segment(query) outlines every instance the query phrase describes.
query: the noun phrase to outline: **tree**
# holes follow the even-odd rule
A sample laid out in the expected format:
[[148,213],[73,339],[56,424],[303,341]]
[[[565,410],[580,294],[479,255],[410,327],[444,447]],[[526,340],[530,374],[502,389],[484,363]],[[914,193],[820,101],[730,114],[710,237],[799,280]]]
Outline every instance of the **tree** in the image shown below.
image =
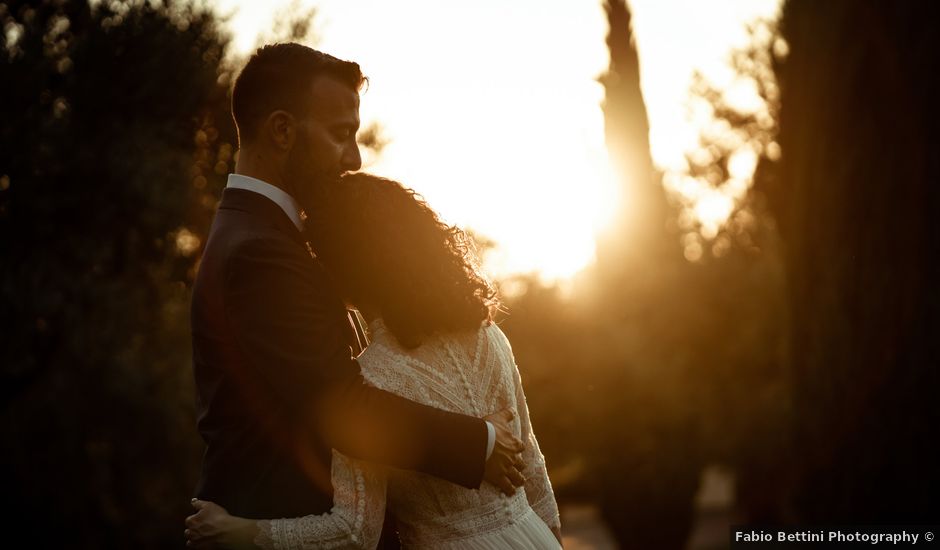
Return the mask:
[[[782,277],[771,238],[765,238],[763,213],[744,187],[741,215],[727,229],[716,224],[714,235],[699,235],[704,227],[679,223],[692,207],[679,196],[650,161],[646,115],[640,88],[637,56],[630,35],[630,15],[624,1],[607,3],[611,68],[602,81],[606,87],[605,116],[609,150],[631,204],[620,209],[621,220],[599,246],[594,318],[606,321],[585,332],[604,335],[589,341],[607,351],[583,378],[596,381],[599,390],[585,413],[597,433],[591,461],[598,475],[596,490],[605,516],[623,548],[682,548],[691,529],[694,497],[704,465],[717,463],[732,468],[740,477],[742,502],[755,517],[767,517],[769,505],[755,496],[770,487],[772,497],[780,492],[759,476],[777,467],[775,452],[781,448],[780,426],[784,425],[786,401],[779,354]],[[726,135],[702,134],[701,152],[689,153],[689,170],[681,177],[727,180],[729,161],[741,144],[753,143],[761,155],[771,142],[776,103],[765,113],[740,113],[723,101],[723,95],[702,82],[692,95],[709,104]],[[742,66],[745,59],[764,52],[765,42],[757,41],[750,49],[738,54],[736,65],[744,78],[766,65]],[[703,242],[718,237],[710,248],[717,253],[702,255]],[[765,91],[774,83],[761,73],[758,88]],[[689,255],[690,233],[700,253]],[[756,236],[763,238],[763,251],[753,246]],[[745,215],[758,219],[744,224]],[[737,138],[732,147],[727,134]]]
[[592,489],[600,504],[602,513],[622,548],[682,548],[691,527],[692,502],[703,460],[700,422],[693,415],[694,387],[685,380],[689,370],[687,331],[689,318],[684,312],[690,288],[682,284],[690,270],[682,258],[678,237],[667,230],[673,212],[650,153],[648,117],[640,85],[639,61],[632,34],[630,12],[624,0],[610,0],[604,4],[609,23],[610,68],[600,79],[605,88],[604,108],[606,141],[613,166],[624,191],[612,227],[598,241],[598,264],[590,280],[590,310],[577,329],[569,329],[569,349],[565,366],[578,365],[570,384],[563,386],[583,393],[574,395],[583,424],[592,428],[584,444],[590,450],[587,470]]
[[940,189],[940,111],[936,108],[940,53],[934,42],[933,23],[938,15],[933,3],[922,2],[870,2],[789,0],[783,11],[781,30],[790,52],[776,72],[781,90],[780,132],[781,160],[761,179],[783,239],[789,313],[788,365],[793,379],[795,421],[791,460],[796,470],[792,502],[799,521],[822,523],[912,523],[932,521],[939,507],[936,432],[940,411],[935,402],[940,372],[940,288]]
[[[750,524],[786,523],[789,519],[785,496],[793,471],[780,457],[786,455],[792,418],[790,387],[785,366],[786,319],[781,244],[774,217],[768,209],[765,188],[760,182],[781,157],[777,138],[780,96],[774,70],[787,51],[774,21],[758,20],[749,25],[750,40],[744,47],[732,51],[728,61],[735,76],[731,85],[720,89],[699,72],[694,75],[689,104],[710,115],[710,120],[701,125],[698,148],[686,153],[686,168],[665,174],[664,182],[676,199],[678,222],[686,257],[695,262],[686,285],[696,288],[694,305],[711,311],[705,322],[693,325],[695,355],[708,367],[691,371],[689,377],[705,388],[704,431],[711,459],[731,468],[736,478],[735,510]],[[696,211],[704,195],[726,198],[731,206],[726,218],[700,219]],[[751,101],[743,103],[730,100],[731,94],[742,89],[752,91]]]
[[4,122],[0,131],[0,254],[0,301],[4,311],[0,323],[4,410],[0,436],[8,442],[0,466],[10,476],[4,496],[11,523],[36,546],[157,548],[178,545],[198,467],[201,445],[195,433],[188,337],[188,288],[205,231],[233,157],[234,131],[227,112],[229,74],[220,65],[230,41],[211,12],[178,2],[75,2],[2,2],[0,10],[6,32],[0,35],[0,108]]
[[663,261],[657,256],[675,251],[664,243],[671,238],[666,231],[666,222],[671,211],[660,181],[661,175],[654,165],[650,153],[648,116],[640,85],[639,60],[631,28],[631,14],[625,0],[608,0],[604,5],[609,24],[607,43],[610,54],[610,64],[606,73],[599,78],[605,90],[604,109],[606,142],[615,173],[623,189],[614,222],[598,244],[602,253],[599,258],[600,268],[614,278],[623,278],[624,273],[635,275],[637,262],[647,264],[652,260]]

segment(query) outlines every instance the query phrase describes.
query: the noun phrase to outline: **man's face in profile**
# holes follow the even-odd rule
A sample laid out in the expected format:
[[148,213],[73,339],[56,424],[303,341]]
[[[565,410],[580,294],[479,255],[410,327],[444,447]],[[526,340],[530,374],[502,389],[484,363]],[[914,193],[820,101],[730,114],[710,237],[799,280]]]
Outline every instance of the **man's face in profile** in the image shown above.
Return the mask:
[[316,78],[311,86],[311,100],[313,107],[309,116],[299,121],[296,141],[289,155],[286,176],[298,201],[307,211],[316,202],[316,195],[323,187],[345,172],[358,170],[361,166],[361,159],[356,136],[359,126],[359,94],[349,86],[330,76],[323,76]]

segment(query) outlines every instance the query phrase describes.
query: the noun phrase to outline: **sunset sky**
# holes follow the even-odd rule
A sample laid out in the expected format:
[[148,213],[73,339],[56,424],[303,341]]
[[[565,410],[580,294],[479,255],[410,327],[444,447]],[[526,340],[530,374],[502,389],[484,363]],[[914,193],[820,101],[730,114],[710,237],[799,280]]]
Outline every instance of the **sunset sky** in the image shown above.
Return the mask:
[[[300,5],[317,7],[314,25],[317,47],[336,56],[357,61],[371,80],[360,109],[364,125],[378,120],[390,142],[379,159],[364,169],[399,180],[419,191],[449,221],[475,230],[500,244],[488,268],[498,274],[535,271],[547,280],[568,278],[593,260],[595,232],[608,221],[619,190],[608,168],[601,107],[603,88],[595,80],[608,66],[607,21],[600,1],[484,0],[473,2],[346,0],[303,0]],[[697,130],[687,116],[685,106],[691,74],[697,68],[721,86],[732,82],[725,60],[730,48],[746,43],[744,24],[758,17],[774,17],[780,0],[635,0],[630,3],[641,66],[642,85],[651,123],[651,143],[654,159],[662,168],[681,168],[684,151],[696,143]],[[215,0],[222,13],[230,13],[238,53],[249,53],[278,11],[291,5],[291,1],[249,2]]]

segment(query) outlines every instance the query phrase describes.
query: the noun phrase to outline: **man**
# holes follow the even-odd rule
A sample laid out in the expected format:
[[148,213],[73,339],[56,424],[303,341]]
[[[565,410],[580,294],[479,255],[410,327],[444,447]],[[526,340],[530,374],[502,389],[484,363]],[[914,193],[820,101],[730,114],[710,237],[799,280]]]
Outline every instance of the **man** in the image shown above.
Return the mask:
[[239,156],[210,231],[193,292],[192,327],[199,430],[207,444],[197,496],[224,506],[234,515],[261,518],[293,517],[326,512],[331,508],[330,463],[331,447],[357,458],[420,471],[473,489],[486,479],[508,494],[523,484],[520,454],[524,446],[510,431],[507,413],[479,419],[429,408],[365,385],[349,347],[357,341],[344,307],[303,236],[303,211],[316,203],[317,192],[343,172],[359,170],[361,162],[357,142],[359,90],[364,81],[359,66],[297,44],[276,44],[258,49],[236,80],[231,103],[239,138]]

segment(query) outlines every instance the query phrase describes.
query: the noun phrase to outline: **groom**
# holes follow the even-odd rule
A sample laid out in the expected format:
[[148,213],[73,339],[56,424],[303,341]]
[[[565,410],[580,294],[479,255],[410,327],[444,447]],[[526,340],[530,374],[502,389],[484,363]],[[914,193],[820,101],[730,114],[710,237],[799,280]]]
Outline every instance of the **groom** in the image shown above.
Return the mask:
[[255,518],[294,517],[328,512],[333,504],[330,477],[331,447],[357,458],[422,472],[474,489],[485,479],[509,494],[523,484],[520,457],[522,443],[510,433],[507,414],[494,415],[485,421],[424,406],[365,385],[351,351],[358,341],[345,308],[303,237],[304,211],[314,205],[319,191],[342,173],[359,169],[361,162],[357,142],[359,90],[365,80],[358,66],[295,43],[264,46],[253,55],[235,82],[231,109],[238,131],[240,154],[214,219],[194,287],[192,307],[193,366],[197,389],[198,428],[207,445],[196,497],[217,502],[234,515]]

